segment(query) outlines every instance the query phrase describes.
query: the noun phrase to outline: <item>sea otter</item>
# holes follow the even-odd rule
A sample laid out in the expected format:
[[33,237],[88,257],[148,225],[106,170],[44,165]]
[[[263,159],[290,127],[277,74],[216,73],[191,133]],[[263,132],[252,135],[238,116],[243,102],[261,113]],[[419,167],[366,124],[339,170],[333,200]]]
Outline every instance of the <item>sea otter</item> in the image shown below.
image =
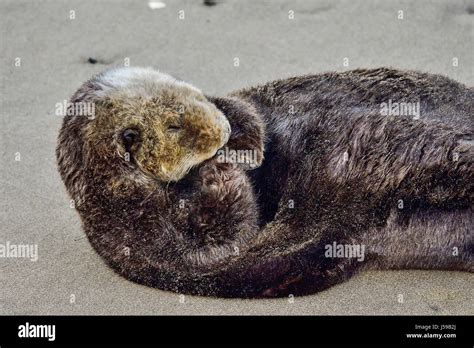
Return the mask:
[[[206,96],[194,86],[152,69],[138,68],[115,68],[101,73],[85,83],[72,97],[71,103],[94,103],[94,117],[69,113],[65,116],[58,140],[57,159],[60,173],[81,217],[85,232],[92,246],[115,271],[134,282],[180,293],[224,297],[273,297],[314,293],[346,279],[365,268],[392,269],[417,268],[474,271],[473,161],[474,131],[474,90],[443,76],[384,68],[294,77],[240,90],[223,97]],[[223,148],[254,155],[251,161],[222,159],[219,155]],[[393,105],[401,106],[395,113]]]

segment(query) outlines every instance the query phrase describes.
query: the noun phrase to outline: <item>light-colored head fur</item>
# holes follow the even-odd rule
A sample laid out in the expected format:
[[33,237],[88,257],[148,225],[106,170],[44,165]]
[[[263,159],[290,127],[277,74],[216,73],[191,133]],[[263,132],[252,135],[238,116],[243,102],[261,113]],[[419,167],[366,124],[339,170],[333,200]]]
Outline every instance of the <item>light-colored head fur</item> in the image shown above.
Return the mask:
[[66,117],[59,137],[58,154],[58,163],[65,176],[76,177],[73,171],[81,171],[81,165],[86,167],[98,175],[108,174],[110,188],[114,190],[125,182],[134,181],[138,184],[154,181],[166,183],[180,180],[194,166],[212,157],[228,141],[230,134],[230,126],[228,120],[214,104],[207,100],[200,90],[189,84],[149,68],[116,68],[101,73],[84,84],[71,99],[71,103],[90,102],[95,103],[95,114],[93,118],[74,116]]

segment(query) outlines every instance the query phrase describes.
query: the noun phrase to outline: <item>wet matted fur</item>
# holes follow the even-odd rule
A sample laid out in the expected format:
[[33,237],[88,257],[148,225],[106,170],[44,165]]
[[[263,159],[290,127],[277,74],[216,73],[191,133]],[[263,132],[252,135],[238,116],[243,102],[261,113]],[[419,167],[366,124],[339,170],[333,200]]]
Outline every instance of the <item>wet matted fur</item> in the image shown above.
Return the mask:
[[[224,97],[208,97],[193,86],[151,69],[119,68],[99,74],[84,84],[71,99],[71,103],[90,102],[95,104],[95,117],[66,116],[59,135],[57,151],[59,171],[82,219],[84,229],[92,246],[115,271],[133,281],[166,290],[192,294],[229,297],[266,297],[309,294],[341,282],[363,268],[414,268],[474,271],[473,212],[474,90],[443,76],[383,68],[295,77],[241,90]],[[233,150],[253,150],[256,155],[253,166],[236,163],[221,163],[216,154],[223,146]],[[418,103],[419,115],[387,115],[381,112],[381,104],[392,102]],[[334,244],[364,247],[364,258],[328,256],[327,249]]]

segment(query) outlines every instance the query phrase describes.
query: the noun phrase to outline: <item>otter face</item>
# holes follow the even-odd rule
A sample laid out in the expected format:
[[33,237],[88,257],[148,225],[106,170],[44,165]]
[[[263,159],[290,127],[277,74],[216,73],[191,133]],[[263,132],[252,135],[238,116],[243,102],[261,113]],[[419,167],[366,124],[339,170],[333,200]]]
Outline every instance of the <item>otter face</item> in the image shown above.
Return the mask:
[[[135,175],[139,172],[162,182],[179,181],[194,166],[212,157],[228,141],[231,129],[228,121],[213,103],[209,102],[199,90],[189,84],[176,80],[169,76],[150,69],[132,68],[122,68],[108,71],[91,80],[83,93],[80,89],[76,94],[95,102],[95,116],[83,128],[85,152],[90,156],[89,161],[101,159],[122,175]],[[80,93],[92,94],[91,98],[87,95]]]

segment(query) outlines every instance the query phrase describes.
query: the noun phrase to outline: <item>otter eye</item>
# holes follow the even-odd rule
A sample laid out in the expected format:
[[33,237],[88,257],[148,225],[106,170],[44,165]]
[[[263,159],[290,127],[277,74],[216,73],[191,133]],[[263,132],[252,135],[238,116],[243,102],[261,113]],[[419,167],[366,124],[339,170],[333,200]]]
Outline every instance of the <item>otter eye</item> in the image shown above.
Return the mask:
[[126,129],[122,134],[123,141],[126,149],[129,153],[130,148],[139,141],[139,133],[137,130],[133,129]]

